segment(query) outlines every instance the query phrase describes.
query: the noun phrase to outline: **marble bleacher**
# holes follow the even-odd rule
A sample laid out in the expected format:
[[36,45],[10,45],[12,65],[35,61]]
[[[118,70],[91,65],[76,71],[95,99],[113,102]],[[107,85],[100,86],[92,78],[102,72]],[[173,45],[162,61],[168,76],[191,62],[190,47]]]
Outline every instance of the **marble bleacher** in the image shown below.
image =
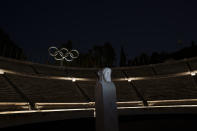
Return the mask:
[[[5,74],[0,74],[0,127],[5,127],[30,123],[70,119],[94,117],[94,90],[96,83],[98,69],[94,68],[89,69],[83,68],[75,68],[73,67],[63,68],[52,66],[14,60],[0,57],[0,72],[5,69],[14,72],[20,72],[15,74],[16,73],[5,72]],[[196,76],[191,76],[189,72],[197,70],[197,58],[190,58],[192,59],[182,60],[154,65],[150,65],[135,67],[130,67],[112,68],[112,79],[116,86],[118,111],[120,116],[125,116],[151,114],[180,114],[182,113],[197,114],[196,108],[197,104],[197,81]],[[54,79],[54,76],[80,78],[88,78],[84,81],[77,81]],[[127,77],[140,77],[145,79],[128,81]],[[187,72],[187,74],[179,76],[178,75],[170,76],[171,75]],[[169,76],[169,77],[162,78],[161,76]],[[185,109],[184,105],[190,106]],[[21,113],[11,112],[13,111],[18,111]],[[168,106],[174,106],[173,108],[169,108]],[[162,106],[162,108],[156,107],[158,106]],[[28,111],[26,112],[21,112],[19,111]],[[75,109],[72,111],[69,109]],[[145,104],[147,102],[147,107]]]
[[17,60],[14,60],[6,58],[0,57],[0,68],[3,69],[14,71],[22,73],[33,74],[35,74],[34,70],[32,68],[30,63],[28,62],[21,62]]
[[74,68],[68,69],[70,68],[65,68],[65,72],[67,72],[71,74],[71,77],[75,77],[78,78],[76,77],[81,78],[88,78],[95,79],[96,81],[97,77],[97,73],[99,69],[94,68],[92,69],[78,68]]
[[160,100],[168,100],[187,99],[196,99],[197,97],[197,89],[195,86],[195,84],[191,77],[192,76],[182,76],[182,77],[157,79],[145,80],[138,81],[134,81],[134,83],[135,85],[147,101]]
[[58,67],[50,66],[43,65],[39,64],[34,64],[32,65],[37,74],[49,76],[66,76],[66,73],[64,73],[63,69]]
[[88,98],[89,102],[94,102],[95,91],[96,81],[77,81],[76,84],[78,84],[79,88],[81,88],[84,93],[84,94],[86,97],[87,100]]
[[112,69],[112,79],[125,78],[126,78],[126,77],[122,69],[120,68],[116,68]]
[[27,110],[29,109],[29,105],[27,101],[26,101],[17,93],[16,92],[12,86],[8,83],[4,77],[0,75],[0,111],[8,111],[23,110]]
[[143,77],[150,76],[154,76],[155,74],[151,66],[149,64],[148,66],[144,66],[134,67],[127,67],[122,69],[127,75],[129,77]]
[[11,86],[5,79],[4,77],[0,75],[0,102],[24,102],[24,101],[20,96],[20,95],[16,93],[16,92]]
[[136,93],[129,83],[130,82],[124,81],[116,82],[118,81],[114,82],[114,83],[116,87],[117,97],[117,101],[121,102],[126,101],[140,101],[140,99],[138,97]]
[[189,68],[186,61],[182,60],[180,61],[179,61],[171,63],[165,63],[154,65],[153,67],[157,75],[166,75],[178,73],[187,72],[189,71]]
[[[27,76],[19,76],[16,74],[10,74],[8,73],[4,74],[16,87],[19,90],[27,97],[29,101],[23,99],[5,79],[1,74],[1,90],[0,94],[7,94],[7,96],[3,95],[0,96],[0,102],[19,102],[45,103],[73,103],[94,102],[94,88],[96,84],[97,77],[97,73],[99,69],[95,68],[88,69],[84,68],[76,68],[72,67],[62,68],[58,67],[27,62],[23,62],[15,60],[0,57],[0,69],[5,69],[22,73],[26,74]],[[197,92],[196,79],[189,75],[184,76],[178,76],[166,78],[153,79],[137,80],[132,81],[132,84],[126,80],[120,81],[114,81],[117,89],[117,102],[134,102],[135,104],[129,106],[139,106],[133,101],[139,102],[143,102],[142,98],[146,101],[168,100],[191,99],[197,99]],[[112,79],[124,78],[131,77],[155,77],[165,75],[165,76],[177,73],[181,73],[196,70],[197,68],[197,58],[190,58],[192,59],[183,60],[172,62],[153,65],[142,66],[136,67],[130,67],[112,68]],[[57,76],[83,78],[87,78],[92,80],[90,81],[79,81],[73,82],[70,80],[64,80],[40,78],[36,76]],[[50,106],[54,106],[54,108],[60,108],[59,105],[48,105]],[[62,107],[65,107],[69,105],[62,104]],[[34,75],[34,77],[29,77],[28,75]],[[16,98],[12,98],[13,96],[17,96]],[[134,90],[133,84],[136,88]],[[173,104],[172,102],[169,104]]]
[[45,102],[53,103],[57,102],[61,103],[65,102],[86,102],[85,98],[82,96],[77,92],[77,88],[73,82],[72,84],[72,81],[59,80],[49,79],[43,79],[37,78],[25,77],[19,76],[21,77],[15,76],[17,75],[6,74],[9,79],[28,97],[33,103],[40,102],[47,103]]
[[191,59],[187,62],[190,64],[192,70],[197,70],[197,57]]

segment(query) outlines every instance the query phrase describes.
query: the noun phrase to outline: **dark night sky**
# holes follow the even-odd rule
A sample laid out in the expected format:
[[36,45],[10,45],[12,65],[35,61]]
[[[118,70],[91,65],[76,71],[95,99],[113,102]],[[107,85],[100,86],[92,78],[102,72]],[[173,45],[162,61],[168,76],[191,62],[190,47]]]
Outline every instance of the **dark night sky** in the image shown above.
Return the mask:
[[63,42],[69,40],[69,39],[74,41],[74,47],[78,49],[81,52],[85,52],[92,47],[93,44],[102,44],[106,41],[110,41],[117,52],[120,50],[120,45],[124,43],[126,52],[130,58],[138,55],[143,52],[151,53],[153,51],[173,51],[178,49],[177,40],[183,40],[187,44],[192,40],[196,41],[197,27],[197,11],[196,9],[197,1],[182,0],[160,1],[141,0],[131,1],[121,1],[117,2],[111,1],[105,2],[79,1],[53,1],[47,0],[43,1],[17,0],[9,1],[11,0],[2,0],[0,3],[0,27],[4,29],[17,44],[25,50],[27,54],[36,57],[40,56],[47,57],[48,53],[47,50],[50,45],[54,45],[54,41]]

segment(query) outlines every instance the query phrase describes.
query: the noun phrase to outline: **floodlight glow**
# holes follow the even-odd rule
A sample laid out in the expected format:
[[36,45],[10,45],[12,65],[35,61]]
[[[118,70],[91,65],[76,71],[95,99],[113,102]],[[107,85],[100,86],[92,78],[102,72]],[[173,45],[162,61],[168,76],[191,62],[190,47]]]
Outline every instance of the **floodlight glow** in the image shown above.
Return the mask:
[[73,77],[72,82],[76,82],[76,79],[74,78]]
[[2,71],[0,68],[0,74],[4,75],[3,74],[5,73],[3,69]]
[[128,79],[128,82],[131,82],[131,79]]
[[191,72],[191,76],[195,76],[197,74],[195,72]]

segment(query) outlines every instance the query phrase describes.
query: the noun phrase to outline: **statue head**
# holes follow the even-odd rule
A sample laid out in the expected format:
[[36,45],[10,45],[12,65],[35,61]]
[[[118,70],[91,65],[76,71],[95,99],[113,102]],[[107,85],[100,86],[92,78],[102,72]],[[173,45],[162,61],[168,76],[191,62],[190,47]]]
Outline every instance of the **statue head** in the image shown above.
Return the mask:
[[107,82],[111,82],[111,72],[112,72],[110,68],[104,68],[103,71],[103,76],[105,81]]
[[104,69],[99,71],[98,74],[100,82],[101,81],[103,81],[103,80],[107,82],[111,82],[111,72],[112,72],[110,68],[104,68]]

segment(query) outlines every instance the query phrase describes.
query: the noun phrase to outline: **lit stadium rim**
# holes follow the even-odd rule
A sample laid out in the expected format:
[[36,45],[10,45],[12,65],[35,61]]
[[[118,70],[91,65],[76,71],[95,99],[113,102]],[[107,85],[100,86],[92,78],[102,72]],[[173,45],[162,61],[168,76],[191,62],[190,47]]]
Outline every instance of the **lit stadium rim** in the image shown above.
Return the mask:
[[56,47],[50,47],[48,50],[50,55],[54,57],[55,60],[61,61],[65,60],[69,62],[70,62],[79,57],[79,52],[77,50],[73,50],[69,51],[67,48],[63,48],[59,49]]

